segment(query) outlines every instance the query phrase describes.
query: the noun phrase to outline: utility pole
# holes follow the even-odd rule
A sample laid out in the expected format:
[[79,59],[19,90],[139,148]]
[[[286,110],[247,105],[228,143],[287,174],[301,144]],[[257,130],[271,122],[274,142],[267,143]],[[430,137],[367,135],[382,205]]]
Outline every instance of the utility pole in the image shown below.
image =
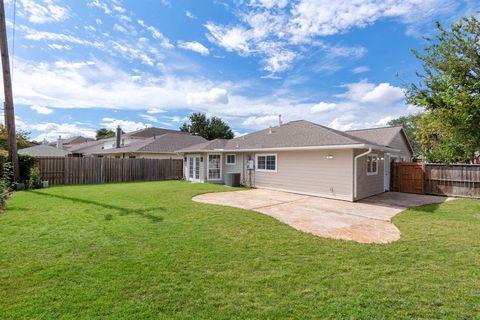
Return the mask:
[[19,165],[17,151],[17,147],[15,122],[12,87],[9,57],[7,38],[5,14],[5,9],[4,0],[0,0],[0,43],[1,59],[3,75],[4,94],[5,100],[4,106],[5,126],[7,130],[8,149],[9,160],[12,164],[13,168],[14,181],[19,182]]

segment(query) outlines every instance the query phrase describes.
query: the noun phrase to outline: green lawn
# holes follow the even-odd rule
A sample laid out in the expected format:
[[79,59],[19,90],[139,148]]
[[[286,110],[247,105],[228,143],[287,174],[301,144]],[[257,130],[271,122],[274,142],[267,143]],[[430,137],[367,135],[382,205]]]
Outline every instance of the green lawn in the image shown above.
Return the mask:
[[7,319],[32,318],[55,319],[129,318],[134,319],[163,318],[239,318],[342,318],[361,319],[442,318],[459,319],[480,318],[480,201],[463,199],[406,211],[395,218],[394,222],[402,232],[402,240],[388,245],[361,245],[353,242],[325,239],[302,233],[270,217],[251,211],[191,202],[192,195],[206,192],[227,190],[221,186],[180,182],[143,183],[58,187],[37,191],[16,193],[9,202],[7,211],[0,215],[0,317]]

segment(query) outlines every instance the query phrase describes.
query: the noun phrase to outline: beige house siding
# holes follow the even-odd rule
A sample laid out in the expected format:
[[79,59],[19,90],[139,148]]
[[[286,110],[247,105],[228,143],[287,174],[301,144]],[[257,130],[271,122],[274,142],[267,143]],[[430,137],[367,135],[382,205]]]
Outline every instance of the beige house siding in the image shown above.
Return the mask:
[[[350,148],[350,150],[325,150],[271,152],[277,154],[277,172],[272,172],[252,171],[252,178],[253,186],[295,192],[312,195],[347,200],[352,200],[353,180],[353,168],[352,164],[353,152]],[[254,160],[256,154],[249,154]],[[334,159],[327,159],[326,157],[332,155]],[[247,172],[246,177],[247,182],[249,178]]]
[[[378,173],[374,175],[367,175],[367,155],[361,157],[357,159],[357,195],[355,200],[357,200],[377,194],[384,192],[384,159],[384,152],[374,150],[370,153],[377,155],[379,159],[378,162]],[[354,155],[356,156],[367,151],[366,149],[363,150],[359,149],[354,151]]]
[[393,152],[389,154],[394,155],[396,155],[400,157],[399,161],[407,161],[405,162],[411,161],[411,159],[413,155],[410,150],[408,143],[403,134],[403,133],[399,132],[395,137],[389,146],[392,148],[400,150],[400,152]]

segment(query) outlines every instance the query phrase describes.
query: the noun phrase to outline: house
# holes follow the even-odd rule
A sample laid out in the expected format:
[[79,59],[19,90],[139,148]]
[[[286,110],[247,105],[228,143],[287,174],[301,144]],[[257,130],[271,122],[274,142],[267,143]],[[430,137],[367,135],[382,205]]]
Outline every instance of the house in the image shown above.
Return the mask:
[[142,129],[127,133],[123,133],[120,127],[118,126],[115,137],[96,141],[92,141],[66,146],[64,148],[72,153],[73,156],[77,156],[84,157],[89,156],[130,158],[182,159],[182,156],[175,152],[176,150],[207,141],[199,136],[195,136],[188,133],[167,129],[151,127]]
[[96,141],[92,138],[89,138],[81,136],[74,136],[69,138],[63,139],[62,139],[60,135],[57,140],[57,141],[49,143],[50,146],[56,147],[60,149],[62,149],[67,146],[74,145],[91,141]]
[[18,150],[18,154],[21,155],[29,155],[35,157],[65,157],[71,154],[70,153],[70,152],[65,150],[54,147],[47,144],[39,144],[41,145],[37,145],[30,147]]
[[300,120],[283,124],[229,140],[217,139],[178,150],[184,157],[184,173],[186,179],[195,182],[223,183],[228,173],[239,173],[243,184],[249,186],[345,200],[354,201],[389,190],[390,180],[390,161],[411,161],[412,150],[402,127],[392,127],[344,132],[336,130],[307,121]]

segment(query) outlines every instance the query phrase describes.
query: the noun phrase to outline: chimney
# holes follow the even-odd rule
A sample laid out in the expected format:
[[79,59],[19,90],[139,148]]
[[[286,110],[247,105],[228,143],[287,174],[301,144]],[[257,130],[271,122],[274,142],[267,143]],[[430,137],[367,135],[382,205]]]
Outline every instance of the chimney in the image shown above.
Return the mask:
[[62,149],[63,147],[63,143],[60,135],[57,140],[56,146],[58,149]]
[[283,125],[282,124],[282,115],[280,114],[279,113],[278,118],[279,126]]
[[121,146],[121,140],[122,130],[120,126],[121,125],[118,125],[116,130],[116,134],[115,138],[116,138],[115,146],[116,148],[120,148]]
[[49,143],[47,139],[45,137],[42,142],[43,145],[48,145]]

